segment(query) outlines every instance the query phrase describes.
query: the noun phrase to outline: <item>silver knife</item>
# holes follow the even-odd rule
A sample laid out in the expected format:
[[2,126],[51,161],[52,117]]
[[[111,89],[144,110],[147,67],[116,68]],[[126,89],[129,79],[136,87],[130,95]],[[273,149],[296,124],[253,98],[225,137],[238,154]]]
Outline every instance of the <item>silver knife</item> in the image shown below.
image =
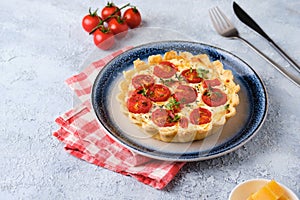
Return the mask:
[[233,8],[234,12],[239,19],[245,24],[251,28],[258,33],[267,40],[272,47],[286,60],[300,73],[300,66],[289,56],[267,35],[262,29],[246,12],[235,2],[233,2]]

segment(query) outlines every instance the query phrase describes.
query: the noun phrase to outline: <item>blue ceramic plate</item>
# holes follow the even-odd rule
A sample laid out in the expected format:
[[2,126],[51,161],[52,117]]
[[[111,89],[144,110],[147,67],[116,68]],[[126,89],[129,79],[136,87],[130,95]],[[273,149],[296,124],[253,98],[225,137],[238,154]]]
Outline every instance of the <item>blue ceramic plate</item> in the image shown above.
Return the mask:
[[[254,136],[261,126],[266,116],[267,110],[267,96],[265,88],[260,78],[250,66],[234,55],[222,49],[208,45],[200,43],[180,41],[165,41],[163,42],[146,44],[129,50],[115,58],[105,66],[96,79],[92,91],[92,103],[94,111],[99,121],[104,127],[112,138],[127,148],[139,154],[162,160],[175,161],[194,161],[215,158],[230,152],[242,146]],[[167,143],[153,139],[130,121],[120,110],[120,105],[116,98],[119,92],[119,84],[123,79],[123,72],[133,68],[133,61],[139,58],[146,61],[149,55],[162,54],[170,50],[181,51],[186,51],[195,55],[203,53],[209,55],[211,61],[220,60],[223,64],[225,69],[231,69],[235,78],[235,82],[240,85],[241,89],[239,93],[240,103],[237,107],[237,113],[234,117],[230,118],[220,131],[200,141],[196,141],[189,143]]]

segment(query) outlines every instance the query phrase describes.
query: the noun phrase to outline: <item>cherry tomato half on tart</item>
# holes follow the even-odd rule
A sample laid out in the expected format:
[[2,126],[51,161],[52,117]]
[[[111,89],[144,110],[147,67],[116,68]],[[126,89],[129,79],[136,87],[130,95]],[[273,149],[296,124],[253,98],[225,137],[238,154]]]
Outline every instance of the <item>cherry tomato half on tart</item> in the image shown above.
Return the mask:
[[135,7],[127,9],[124,13],[123,16],[126,22],[130,28],[135,28],[140,25],[141,21],[141,17],[140,13],[136,7]]
[[155,82],[154,78],[150,75],[146,75],[142,74],[140,75],[136,75],[138,76],[133,77],[132,82],[132,86],[133,84],[134,88],[139,89],[147,88],[152,86]]
[[177,123],[180,118],[169,110],[158,108],[160,109],[155,110],[152,114],[151,118],[152,120],[157,126],[162,127],[169,127],[173,126]]
[[133,94],[127,101],[127,107],[129,111],[129,112],[136,113],[148,113],[150,110],[152,106],[152,104],[151,100],[147,98],[141,94]]
[[199,107],[199,108],[194,109],[190,114],[190,120],[192,124],[199,125],[205,124],[210,122],[211,121],[211,117],[212,115],[210,111],[204,108]]
[[171,92],[168,87],[165,86],[160,84],[155,84],[147,90],[147,97],[154,102],[162,102],[168,100],[171,95]]
[[84,29],[86,31],[90,33],[100,22],[101,18],[97,15],[97,10],[96,10],[92,13],[90,7],[89,12],[89,14],[84,17],[82,21],[82,26]]
[[176,70],[177,72],[176,68],[178,68],[172,63],[167,61],[163,61],[161,62],[157,65],[154,68],[153,74],[160,78],[171,78],[174,74],[175,76]]
[[217,88],[209,88],[211,89],[206,89],[203,94],[202,97],[203,102],[207,105],[211,107],[216,107],[225,104],[227,101],[227,95],[219,89]]
[[203,79],[200,77],[199,76],[197,71],[195,70],[197,69],[187,69],[183,71],[182,71],[181,75],[183,76],[188,83],[200,83]]
[[112,2],[108,2],[106,6],[102,9],[101,14],[103,20],[104,20],[110,16],[114,14],[114,15],[119,16],[121,16],[121,12],[119,8],[113,3]]
[[203,86],[204,88],[208,88],[217,86],[221,85],[221,84],[220,80],[216,78],[217,79],[208,80],[204,80],[203,82]]
[[197,92],[193,87],[186,85],[181,85],[177,87],[174,94],[174,98],[180,103],[182,104],[186,104],[194,102],[197,98]]

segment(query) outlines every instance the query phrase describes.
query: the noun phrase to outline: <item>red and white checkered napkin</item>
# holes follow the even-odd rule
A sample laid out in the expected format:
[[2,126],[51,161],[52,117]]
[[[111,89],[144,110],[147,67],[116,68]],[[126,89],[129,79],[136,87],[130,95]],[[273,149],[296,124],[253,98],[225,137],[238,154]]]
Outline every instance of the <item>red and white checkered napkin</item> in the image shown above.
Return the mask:
[[164,188],[174,177],[184,164],[183,162],[170,162],[157,160],[137,154],[127,149],[109,137],[102,126],[98,122],[91,108],[90,97],[91,89],[94,81],[97,75],[104,65],[116,56],[130,48],[130,47],[118,51],[98,61],[93,63],[82,72],[66,80],[67,83],[83,103],[71,110],[56,119],[57,124],[60,125],[60,129],[53,133],[53,135],[65,144],[65,150],[75,156],[86,161],[122,174],[131,176],[135,178],[139,181],[158,189]]

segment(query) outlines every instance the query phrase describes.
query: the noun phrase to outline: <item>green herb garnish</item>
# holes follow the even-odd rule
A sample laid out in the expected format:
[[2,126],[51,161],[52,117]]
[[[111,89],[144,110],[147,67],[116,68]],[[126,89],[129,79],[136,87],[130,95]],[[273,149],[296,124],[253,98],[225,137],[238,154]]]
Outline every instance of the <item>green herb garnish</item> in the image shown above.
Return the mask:
[[140,94],[142,94],[144,96],[148,95],[147,94],[147,89],[145,88],[140,89],[137,93]]
[[180,116],[177,114],[172,118],[171,116],[168,116],[168,121],[171,122],[176,122],[180,120]]
[[177,107],[181,104],[174,98],[170,98],[168,102],[165,106],[165,108],[169,110],[173,110],[175,106],[176,107]]
[[227,110],[229,108],[230,104],[227,104],[224,106],[225,110]]
[[177,77],[178,81],[182,81],[183,79],[183,78],[180,73],[179,76],[176,72],[175,77],[176,79]]
[[167,86],[170,86],[170,83],[174,83],[175,81],[172,79],[165,79],[165,80],[161,78],[160,77],[160,81],[163,82],[161,83]]
[[207,75],[209,72],[210,71],[205,69],[199,68],[196,69],[198,76],[198,77],[203,78],[207,78]]

